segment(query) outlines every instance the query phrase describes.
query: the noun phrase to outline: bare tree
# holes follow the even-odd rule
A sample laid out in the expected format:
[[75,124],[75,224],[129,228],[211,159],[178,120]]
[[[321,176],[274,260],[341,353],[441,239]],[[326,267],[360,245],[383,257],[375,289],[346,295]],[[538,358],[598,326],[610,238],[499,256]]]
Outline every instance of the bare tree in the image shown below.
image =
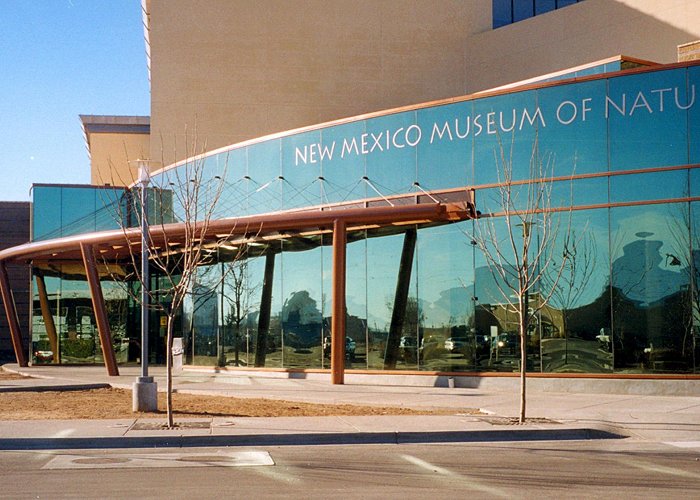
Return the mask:
[[[571,231],[571,208],[557,209],[552,206],[553,160],[551,155],[541,156],[536,137],[529,160],[526,179],[518,180],[515,175],[517,169],[525,170],[513,162],[513,143],[507,149],[500,139],[494,153],[498,174],[498,186],[495,190],[495,207],[475,221],[472,241],[483,254],[498,291],[502,296],[504,307],[517,318],[520,343],[520,401],[519,422],[524,423],[526,416],[526,379],[528,334],[539,313],[550,301],[565,270],[570,264],[578,243]],[[559,243],[557,252],[554,243]]]
[[[190,159],[177,167],[161,173],[148,189],[147,206],[141,207],[138,196],[130,196],[118,218],[125,234],[136,225],[140,226],[142,213],[148,218],[148,233],[144,235],[148,246],[144,249],[127,236],[130,273],[121,281],[127,285],[134,282],[146,287],[149,295],[148,308],[159,312],[167,318],[165,342],[167,415],[167,426],[174,427],[172,396],[172,372],[173,362],[172,351],[175,321],[187,296],[197,294],[198,273],[222,259],[234,261],[241,257],[243,245],[236,247],[229,245],[233,229],[227,234],[211,235],[210,224],[215,218],[225,185],[225,165],[220,173],[206,170],[204,157],[187,154]],[[139,268],[140,258],[148,258],[151,271],[150,276],[143,276]],[[169,237],[165,227],[173,222],[181,225],[176,237]],[[126,286],[134,300],[141,303],[140,297],[134,293],[133,287]],[[222,247],[239,249],[222,255]],[[154,231],[163,236],[156,243],[152,237]],[[146,282],[153,275],[156,284],[153,288]],[[137,194],[138,187],[128,191],[132,195]],[[223,273],[215,279],[224,280]]]

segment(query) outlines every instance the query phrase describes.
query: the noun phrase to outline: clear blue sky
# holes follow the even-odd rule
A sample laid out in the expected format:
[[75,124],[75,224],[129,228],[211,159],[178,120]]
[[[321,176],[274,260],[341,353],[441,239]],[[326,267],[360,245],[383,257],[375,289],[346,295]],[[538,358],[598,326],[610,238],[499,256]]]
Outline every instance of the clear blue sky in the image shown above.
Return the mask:
[[30,199],[29,191],[32,183],[90,183],[89,162],[79,118],[79,114],[110,115],[150,115],[150,97],[140,0],[1,0],[0,18],[0,201],[25,201]]

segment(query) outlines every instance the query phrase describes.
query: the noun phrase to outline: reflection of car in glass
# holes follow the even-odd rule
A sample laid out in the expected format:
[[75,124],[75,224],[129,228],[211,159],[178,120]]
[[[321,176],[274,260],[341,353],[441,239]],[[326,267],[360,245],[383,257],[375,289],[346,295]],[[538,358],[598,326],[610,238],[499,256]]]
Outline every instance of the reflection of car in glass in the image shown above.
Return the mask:
[[[345,341],[345,351],[346,359],[353,360],[355,356],[356,342],[351,338],[346,336]],[[331,353],[331,336],[325,336],[323,340],[322,349],[323,347],[323,353],[325,357],[330,357]]]
[[416,362],[418,349],[418,341],[416,337],[410,336],[402,336],[400,339],[399,346],[400,354],[404,361],[408,363]]
[[497,352],[501,354],[515,354],[517,349],[518,343],[518,335],[514,333],[509,333],[505,332],[500,334],[492,339],[492,349]]
[[445,340],[444,345],[445,350],[451,353],[466,353],[469,343],[467,338],[461,337],[450,337]]
[[601,333],[599,335],[595,336],[599,343],[599,347],[604,350],[608,352],[612,350],[612,344],[611,346],[610,336],[606,334],[604,329],[601,329]]
[[48,350],[39,350],[34,352],[34,356],[37,363],[49,363],[53,361],[53,352]]

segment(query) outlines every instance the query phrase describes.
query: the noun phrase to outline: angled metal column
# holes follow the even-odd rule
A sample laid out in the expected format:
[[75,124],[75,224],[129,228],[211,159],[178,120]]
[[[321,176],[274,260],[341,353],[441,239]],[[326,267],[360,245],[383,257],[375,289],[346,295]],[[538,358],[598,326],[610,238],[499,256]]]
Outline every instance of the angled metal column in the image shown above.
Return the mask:
[[398,356],[398,351],[404,323],[408,301],[413,261],[417,236],[417,229],[408,229],[405,235],[398,275],[391,321],[386,350],[384,365],[384,369],[395,369]]
[[19,366],[24,367],[28,365],[27,357],[22,344],[21,333],[15,305],[12,295],[4,261],[0,261],[0,290],[10,331],[13,346],[17,362]]
[[255,367],[264,367],[267,350],[267,341],[271,312],[275,254],[273,250],[269,249],[266,254],[264,277],[258,322],[258,329],[256,345],[255,362]]
[[53,354],[53,363],[59,363],[60,357],[58,342],[58,338],[54,320],[49,301],[44,276],[37,272],[35,275],[42,316]]
[[105,307],[99,276],[95,262],[93,246],[81,243],[80,246],[91,296],[93,308],[100,338],[103,356],[107,371],[110,376],[118,376],[119,374],[114,351],[112,344],[111,334]]
[[344,384],[346,320],[346,222],[337,218],[334,222],[333,235],[332,282],[332,307],[331,330],[331,384]]

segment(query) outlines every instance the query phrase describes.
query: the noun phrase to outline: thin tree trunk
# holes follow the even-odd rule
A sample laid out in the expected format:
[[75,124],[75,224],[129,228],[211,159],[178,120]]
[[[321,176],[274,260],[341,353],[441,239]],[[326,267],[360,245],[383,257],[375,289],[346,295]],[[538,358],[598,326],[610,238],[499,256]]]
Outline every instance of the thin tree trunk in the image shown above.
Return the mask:
[[166,386],[167,384],[166,395],[167,423],[169,429],[174,427],[172,396],[172,366],[173,362],[172,357],[173,333],[174,325],[174,314],[172,313],[168,315],[166,343]]
[[528,316],[529,312],[527,308],[528,304],[521,300],[520,303],[521,310],[520,323],[520,402],[519,423],[524,424],[526,417],[526,376],[527,354],[527,344]]

